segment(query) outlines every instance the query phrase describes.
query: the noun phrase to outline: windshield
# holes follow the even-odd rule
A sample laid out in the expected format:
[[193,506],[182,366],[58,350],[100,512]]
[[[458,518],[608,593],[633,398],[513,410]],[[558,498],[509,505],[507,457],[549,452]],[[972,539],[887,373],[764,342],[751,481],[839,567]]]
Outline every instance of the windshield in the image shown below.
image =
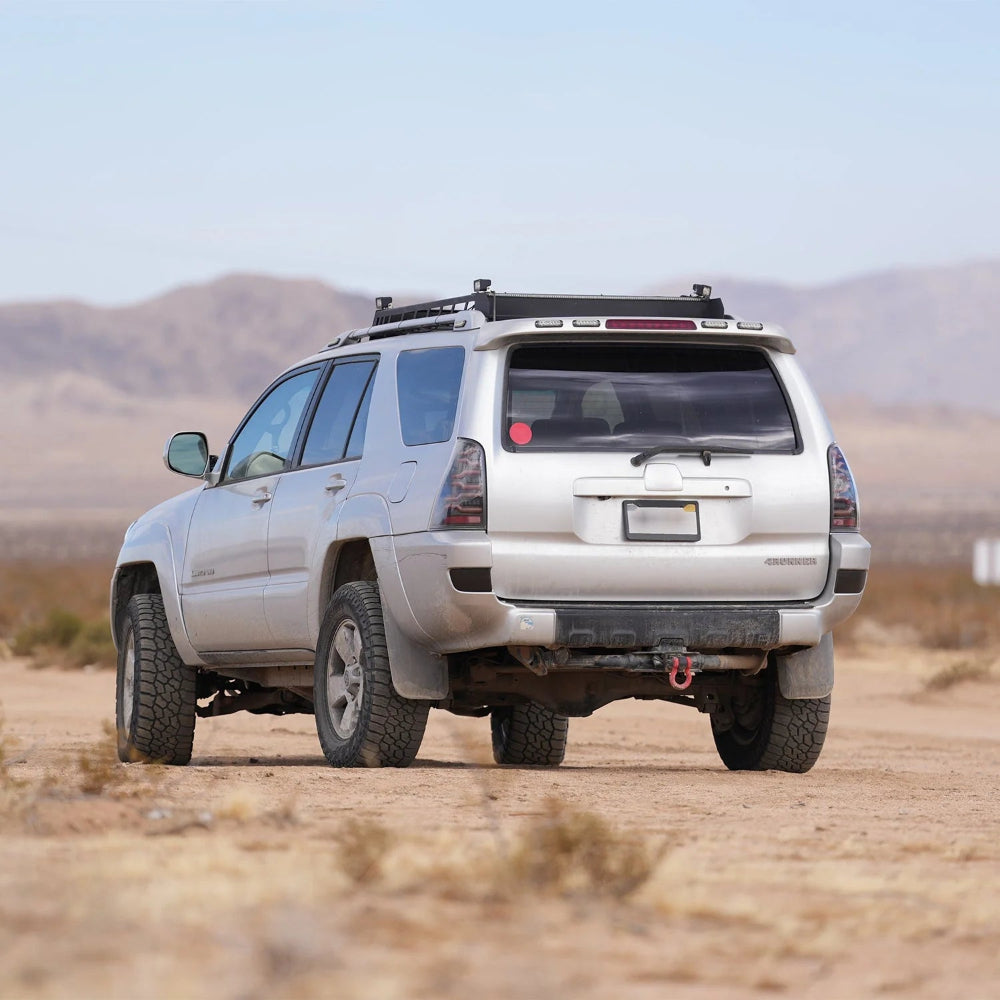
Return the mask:
[[549,344],[516,348],[510,356],[504,445],[513,450],[552,449],[600,450],[637,449],[676,444],[678,450],[725,449],[752,452],[790,453],[796,451],[796,431],[782,390],[764,352],[753,348],[675,344]]

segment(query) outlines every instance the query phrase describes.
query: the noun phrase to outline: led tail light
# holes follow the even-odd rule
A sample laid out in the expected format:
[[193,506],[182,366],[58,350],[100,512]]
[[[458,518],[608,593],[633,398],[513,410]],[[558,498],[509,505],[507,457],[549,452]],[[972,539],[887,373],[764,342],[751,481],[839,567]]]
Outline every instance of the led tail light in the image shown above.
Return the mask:
[[698,329],[696,323],[690,320],[680,319],[639,319],[622,318],[618,319],[608,319],[605,325],[608,330],[656,330],[679,331],[693,331]]
[[833,443],[828,450],[831,490],[831,530],[859,530],[859,510],[857,492],[853,477],[843,452],[837,445]]
[[485,456],[482,446],[473,440],[459,438],[456,454],[440,492],[431,521],[431,529],[450,528],[465,528],[486,529]]

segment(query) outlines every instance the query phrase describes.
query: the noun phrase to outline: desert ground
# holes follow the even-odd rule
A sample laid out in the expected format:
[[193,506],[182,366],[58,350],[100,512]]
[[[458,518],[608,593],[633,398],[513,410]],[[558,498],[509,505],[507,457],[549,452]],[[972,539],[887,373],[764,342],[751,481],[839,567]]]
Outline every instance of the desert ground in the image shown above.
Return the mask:
[[808,774],[728,773],[717,758],[706,718],[683,707],[628,701],[571,723],[567,762],[557,770],[501,768],[491,764],[488,723],[434,712],[417,763],[405,770],[334,770],[324,764],[310,716],[199,719],[192,765],[181,769],[118,764],[107,728],[113,715],[113,671],[36,669],[16,657],[0,662],[5,763],[0,770],[0,993],[2,997],[422,998],[649,997],[987,997],[1000,995],[1000,681],[1000,649],[933,650],[907,643],[907,631],[872,628],[840,652],[831,731],[818,765]]

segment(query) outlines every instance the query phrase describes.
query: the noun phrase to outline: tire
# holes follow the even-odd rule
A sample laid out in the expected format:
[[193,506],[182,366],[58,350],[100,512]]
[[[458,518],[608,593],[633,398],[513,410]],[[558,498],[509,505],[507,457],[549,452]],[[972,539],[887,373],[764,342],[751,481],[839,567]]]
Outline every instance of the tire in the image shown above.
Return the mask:
[[185,766],[191,758],[196,717],[196,671],[182,662],[173,641],[165,614],[162,597],[158,594],[139,594],[132,597],[127,606],[119,644],[116,692],[116,720],[118,757],[124,762],[162,763]]
[[528,702],[517,706],[494,709],[491,714],[491,726],[493,753],[496,764],[557,766],[563,762],[566,750],[569,720],[567,716],[553,712],[536,702]]
[[314,685],[315,716],[319,740],[327,760],[334,766],[405,767],[415,759],[425,730],[429,709],[427,702],[404,699],[396,693],[391,678],[378,585],[370,582],[351,582],[337,589],[321,625],[315,664]]
[[808,772],[816,762],[823,746],[829,722],[831,699],[830,695],[820,699],[787,699],[780,693],[776,668],[773,662],[760,678],[746,679],[739,692],[730,698],[728,706],[732,715],[732,725],[724,730],[712,716],[713,737],[721,759],[729,770],[774,770],[798,773]]

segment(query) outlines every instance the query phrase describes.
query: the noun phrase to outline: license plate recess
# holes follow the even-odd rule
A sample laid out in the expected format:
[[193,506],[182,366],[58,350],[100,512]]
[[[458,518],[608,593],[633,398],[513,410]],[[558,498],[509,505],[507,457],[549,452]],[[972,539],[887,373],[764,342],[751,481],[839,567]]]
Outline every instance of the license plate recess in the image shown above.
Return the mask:
[[627,540],[650,541],[694,542],[701,539],[699,506],[696,501],[674,500],[628,500],[623,502],[623,514],[625,535]]

